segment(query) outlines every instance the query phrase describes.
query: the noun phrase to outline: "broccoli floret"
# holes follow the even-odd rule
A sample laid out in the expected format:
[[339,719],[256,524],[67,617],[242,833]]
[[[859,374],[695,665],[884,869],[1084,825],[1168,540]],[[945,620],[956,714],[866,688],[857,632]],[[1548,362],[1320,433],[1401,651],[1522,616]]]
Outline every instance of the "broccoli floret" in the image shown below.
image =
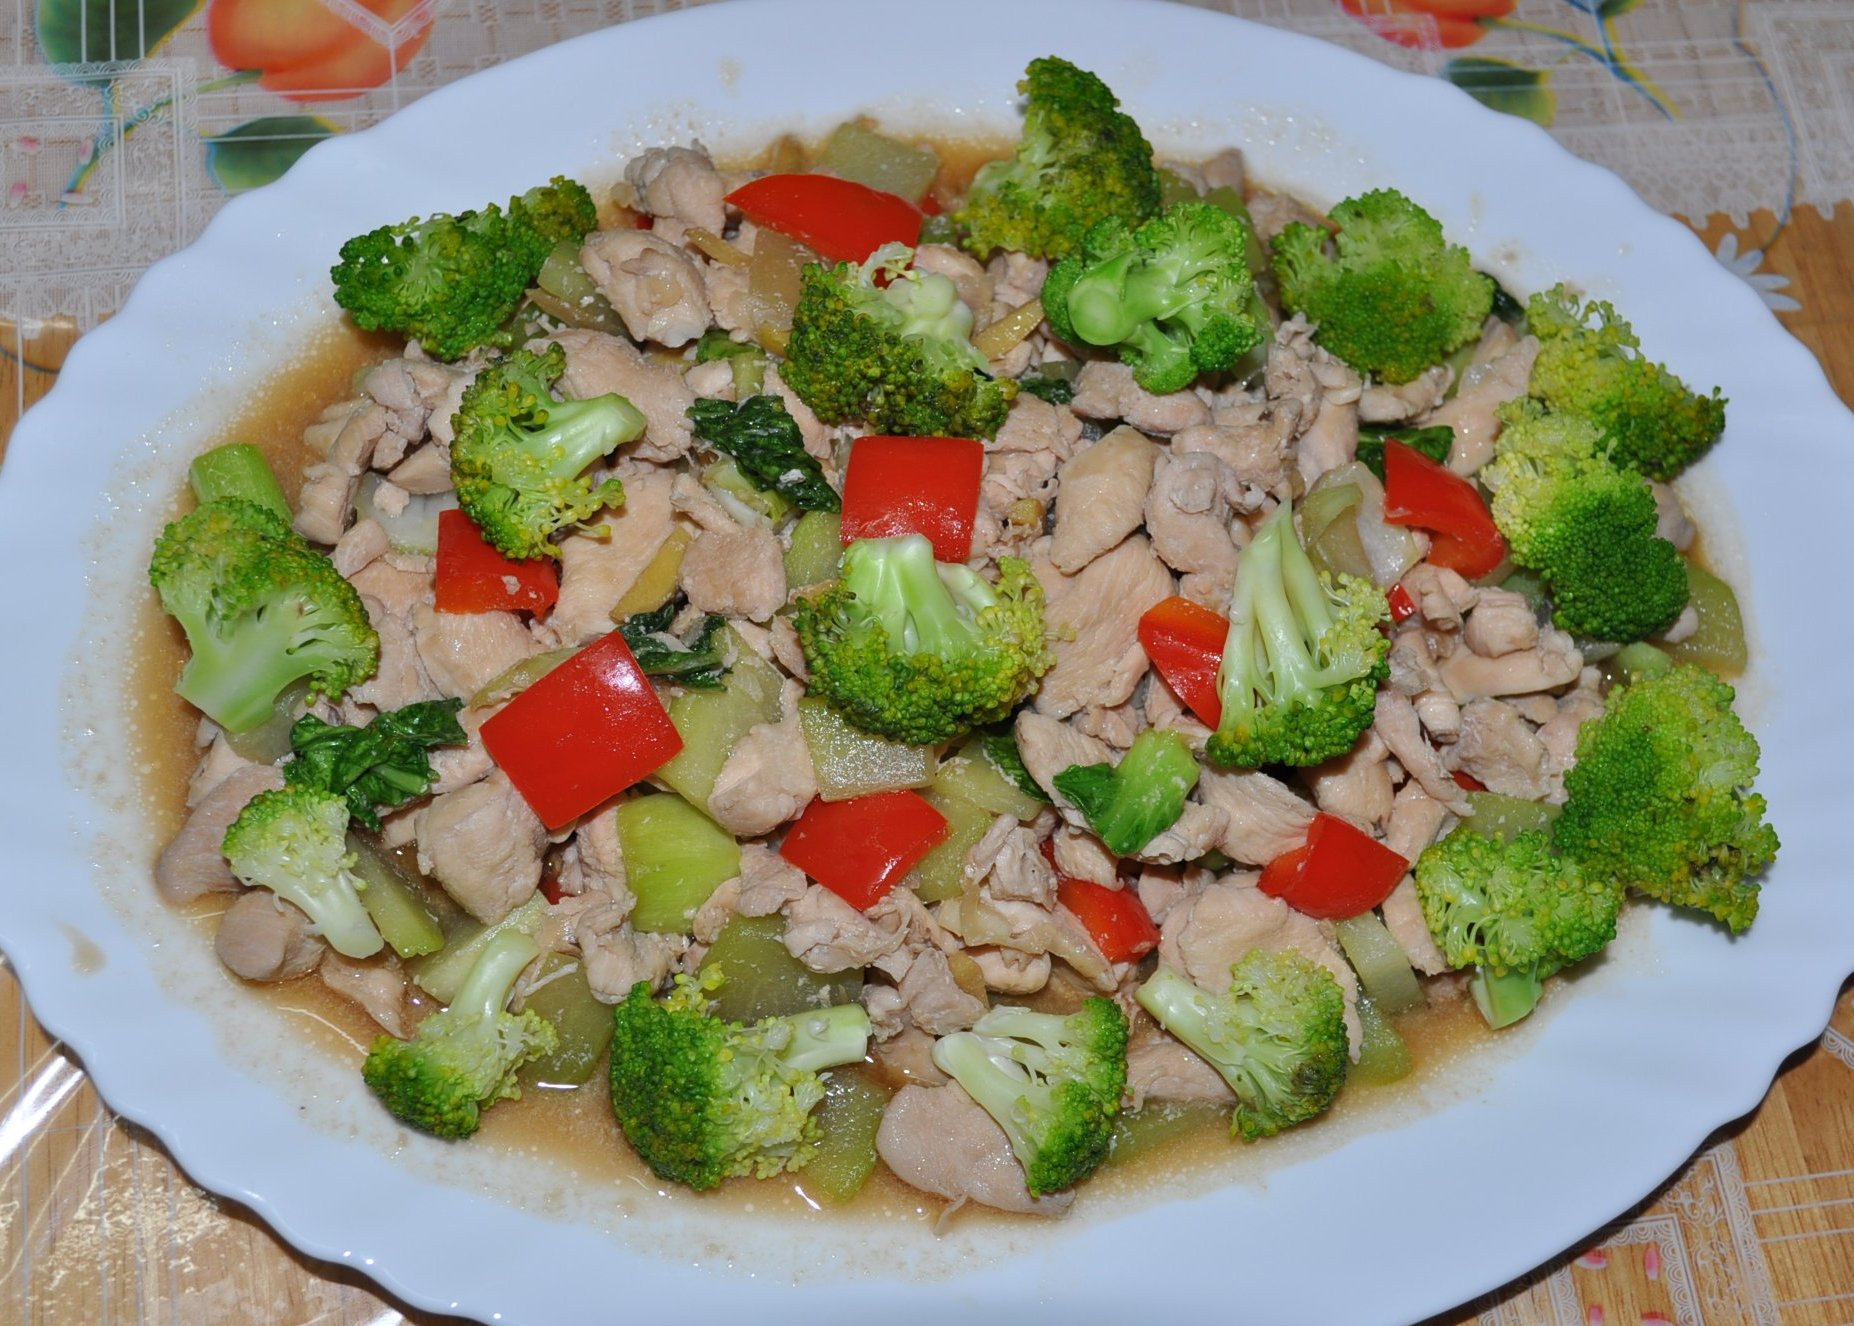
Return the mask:
[[1386,596],[1366,579],[1346,575],[1328,579],[1315,571],[1295,532],[1290,508],[1284,503],[1265,520],[1239,562],[1230,608],[1231,624],[1217,680],[1223,716],[1205,751],[1212,763],[1227,768],[1251,768],[1269,764],[1314,765],[1347,752],[1373,721],[1377,686],[1388,677],[1388,641],[1378,628],[1389,619]]
[[1673,624],[1690,597],[1686,566],[1674,544],[1656,534],[1658,515],[1650,485],[1638,472],[1613,467],[1606,458],[1604,437],[1596,425],[1578,416],[1544,413],[1533,403],[1501,410],[1504,425],[1494,459],[1482,472],[1482,479],[1493,492],[1492,513],[1516,564],[1539,573],[1548,586],[1557,625],[1591,639],[1630,643],[1659,633]]
[[1138,1001],[1164,1029],[1209,1062],[1238,1096],[1231,1123],[1231,1134],[1252,1142],[1317,1116],[1329,1106],[1344,1084],[1349,1062],[1344,995],[1332,973],[1298,952],[1252,950],[1233,966],[1231,984],[1222,994],[1205,990],[1164,964],[1135,992]]
[[1473,990],[1486,1020],[1496,1029],[1526,1016],[1538,1002],[1546,977],[1601,950],[1614,936],[1624,890],[1611,879],[1583,871],[1574,861],[1553,854],[1549,832],[1534,828],[1503,839],[1459,829],[1425,850],[1415,865],[1415,885],[1430,930],[1450,967],[1476,969]]
[[624,397],[611,393],[583,400],[557,401],[551,389],[566,367],[563,349],[555,344],[539,355],[522,348],[484,369],[465,390],[452,424],[451,471],[460,505],[490,543],[512,559],[560,555],[549,537],[558,530],[582,525],[604,507],[623,503],[622,483],[614,478],[594,484],[582,475],[589,465],[644,433],[645,417]]
[[492,203],[479,211],[434,215],[376,229],[344,243],[332,273],[336,300],[364,330],[397,332],[415,340],[438,359],[456,359],[475,347],[496,344],[556,242],[563,238],[578,242],[596,226],[596,209],[588,192],[573,180],[560,177],[511,201],[506,213]]
[[1122,857],[1136,854],[1177,821],[1183,811],[1186,799],[1199,780],[1200,768],[1184,738],[1172,729],[1149,729],[1140,733],[1119,764],[1072,765],[1054,776],[1054,787],[1078,806],[1109,850]]
[[206,503],[166,527],[156,542],[148,573],[166,611],[181,623],[192,651],[175,691],[231,733],[247,731],[270,718],[277,695],[293,682],[307,678],[312,693],[335,699],[373,675],[379,660],[379,641],[358,595],[329,560],[269,509],[241,499],[223,498]]
[[503,929],[490,939],[447,1008],[423,1020],[410,1042],[383,1035],[375,1040],[363,1065],[362,1078],[384,1106],[403,1123],[442,1138],[463,1139],[477,1132],[483,1111],[499,1101],[521,1098],[516,1074],[523,1065],[556,1049],[559,1039],[555,1026],[535,1012],[511,1013],[506,1008],[518,978],[540,951],[534,939],[516,929]]
[[1715,387],[1711,396],[1696,395],[1665,367],[1642,357],[1634,331],[1606,301],[1594,301],[1581,306],[1562,284],[1529,300],[1527,312],[1530,330],[1542,343],[1530,377],[1529,392],[1551,410],[1584,416],[1599,426],[1611,461],[1659,480],[1671,479],[1702,456],[1722,434],[1726,401]]
[[221,847],[233,874],[248,885],[266,888],[300,909],[335,951],[350,958],[366,958],[380,951],[384,941],[360,899],[365,884],[354,871],[355,857],[347,850],[348,802],[338,794],[310,787],[290,786],[261,793],[246,804],[224,835]]
[[950,278],[911,269],[912,250],[903,244],[881,246],[864,264],[808,265],[801,274],[801,291],[781,372],[784,382],[827,423],[863,419],[873,430],[895,435],[990,438],[998,431],[1018,390],[1015,381],[990,377],[986,358],[970,341],[974,312],[962,302]]
[[853,542],[843,555],[841,578],[817,594],[799,599],[792,618],[810,671],[809,686],[859,728],[914,745],[944,742],[974,727],[1003,719],[1054,663],[1046,638],[1043,589],[1025,562],[1002,557],[995,587],[963,565],[936,563],[930,541],[918,534]]
[[1587,875],[1604,877],[1660,900],[1705,911],[1738,933],[1750,926],[1758,908],[1759,874],[1773,861],[1780,845],[1775,830],[1764,821],[1765,799],[1750,789],[1758,773],[1759,745],[1732,709],[1733,688],[1696,665],[1680,664],[1611,691],[1605,713],[1579,730],[1576,765],[1565,775],[1566,805],[1552,833],[1554,848],[1577,861]]
[[1110,999],[1091,995],[1077,1012],[1066,1016],[1007,1006],[990,1009],[970,1030],[943,1036],[934,1044],[933,1063],[954,1079],[1004,1130],[1025,1173],[1027,1190],[1036,1197],[1071,1187],[1089,1177],[1108,1155],[1126,1082],[1128,1026],[1124,1012]]
[[1033,59],[1019,88],[1026,98],[1024,131],[1012,157],[982,166],[954,220],[965,232],[964,245],[982,260],[1000,248],[1055,260],[1077,252],[1091,226],[1111,216],[1133,226],[1156,214],[1161,206],[1161,184],[1149,142],[1100,78],[1057,57]]
[[1440,223],[1403,194],[1384,188],[1344,201],[1333,209],[1336,257],[1327,257],[1327,231],[1301,223],[1289,224],[1273,242],[1271,255],[1283,305],[1318,324],[1314,336],[1319,344],[1355,368],[1393,383],[1408,382],[1478,335],[1493,302],[1494,282],[1473,269],[1467,249],[1447,243]]
[[819,1133],[814,1111],[826,1092],[820,1071],[862,1060],[872,1026],[862,1006],[852,1003],[744,1024],[715,1017],[708,994],[721,978],[713,968],[699,979],[678,973],[672,993],[658,1001],[641,981],[615,1009],[615,1032],[611,1048],[611,1090],[616,1119],[630,1144],[657,1175],[700,1189],[713,1188],[729,1177],[751,1175],[764,1179],[806,1165],[817,1152]]
[[1069,343],[1117,348],[1142,388],[1160,394],[1184,390],[1202,373],[1226,372],[1263,340],[1268,324],[1245,258],[1251,235],[1247,222],[1208,202],[1182,201],[1135,229],[1115,217],[1091,228],[1080,253],[1057,262],[1046,279],[1041,296],[1051,329]]

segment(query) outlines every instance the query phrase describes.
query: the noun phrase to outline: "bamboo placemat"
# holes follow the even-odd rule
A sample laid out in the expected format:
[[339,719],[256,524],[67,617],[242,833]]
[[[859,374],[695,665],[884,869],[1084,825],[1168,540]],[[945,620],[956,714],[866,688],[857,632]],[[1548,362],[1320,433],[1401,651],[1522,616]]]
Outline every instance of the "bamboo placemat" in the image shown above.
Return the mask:
[[[1824,364],[1844,401],[1854,402],[1854,9],[1842,0],[1708,0],[1597,4],[1592,0],[1226,0],[1205,4],[1339,41],[1403,67],[1451,78],[1504,107],[1545,121],[1571,149],[1620,171],[1656,206],[1691,219],[1716,256],[1751,281]],[[337,99],[317,99],[319,69],[274,69],[266,85],[236,71],[239,51],[214,48],[197,0],[143,0],[141,26],[98,22],[66,57],[117,64],[50,72],[35,33],[61,12],[115,12],[104,0],[19,0],[0,20],[0,419],[0,459],[17,416],[48,389],[74,336],[113,311],[142,266],[191,239],[229,188],[258,181],[306,140],[365,124],[468,70],[591,28],[682,5],[562,0],[503,6],[486,1],[324,0],[326,20],[350,26],[375,49],[352,41]],[[110,1116],[78,1065],[40,1031],[0,963],[0,1322],[35,1326],[428,1325],[450,1320],[401,1308],[348,1270],[302,1259],[239,1207],[195,1188],[147,1133]],[[1854,1321],[1854,995],[1846,987],[1822,1041],[1793,1057],[1754,1116],[1721,1130],[1662,1190],[1568,1256],[1430,1326],[1607,1326],[1655,1322],[1694,1326],[1847,1326]],[[99,32],[164,34],[149,53],[102,46]],[[280,12],[278,0],[209,0],[211,4]],[[123,223],[152,205],[155,222]]]

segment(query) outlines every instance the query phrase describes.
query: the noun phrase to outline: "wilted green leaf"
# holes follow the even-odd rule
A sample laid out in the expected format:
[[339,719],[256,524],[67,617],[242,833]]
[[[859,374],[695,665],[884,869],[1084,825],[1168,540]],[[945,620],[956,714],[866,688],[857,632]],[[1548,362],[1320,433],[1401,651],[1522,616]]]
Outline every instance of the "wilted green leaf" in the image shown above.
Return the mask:
[[[36,25],[39,46],[46,62],[55,65],[138,61],[149,55],[202,7],[204,0],[39,0]],[[99,84],[107,79],[85,79]]]
[[269,183],[283,175],[310,147],[338,132],[335,126],[318,117],[306,115],[261,116],[208,139],[207,168],[226,193],[237,193]]
[[1549,84],[1550,71],[1529,69],[1503,60],[1484,57],[1457,57],[1449,62],[1443,72],[1448,80],[1491,109],[1526,118],[1542,126],[1550,126],[1555,119],[1556,97]]

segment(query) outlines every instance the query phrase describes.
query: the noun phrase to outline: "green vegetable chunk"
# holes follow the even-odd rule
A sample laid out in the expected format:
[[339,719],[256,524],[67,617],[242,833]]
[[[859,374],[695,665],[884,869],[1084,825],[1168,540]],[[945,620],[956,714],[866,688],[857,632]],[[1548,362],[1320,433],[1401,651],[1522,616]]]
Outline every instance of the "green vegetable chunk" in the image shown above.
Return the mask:
[[688,690],[672,699],[668,707],[669,717],[684,741],[683,750],[656,772],[655,778],[699,808],[706,808],[722,766],[748,731],[757,724],[779,721],[781,674],[729,628],[727,650],[735,660],[719,690]]
[[462,702],[455,698],[421,702],[379,713],[364,727],[328,724],[312,714],[302,716],[291,728],[290,743],[296,757],[282,768],[287,782],[344,796],[353,820],[376,832],[380,827],[379,811],[395,808],[428,793],[437,775],[428,755],[434,747],[466,744],[468,737],[456,717]]
[[285,522],[292,521],[293,512],[263,452],[250,443],[229,443],[211,449],[195,458],[190,467],[191,486],[198,501],[203,504],[223,498],[239,498],[263,507]]
[[737,840],[692,806],[674,795],[646,795],[623,802],[616,810],[618,835],[626,870],[626,883],[638,900],[629,921],[640,932],[688,933],[694,914],[721,882],[740,875],[740,849]]
[[545,1089],[573,1088],[591,1080],[612,1038],[612,1009],[597,999],[591,989],[581,960],[558,952],[544,956],[535,979],[536,988],[524,999],[524,1011],[545,1020],[558,1033],[555,1047],[531,1059],[520,1072],[521,1083]]
[[425,888],[407,878],[392,858],[368,839],[349,831],[345,843],[354,860],[353,873],[361,881],[360,900],[383,938],[400,958],[413,958],[436,952],[445,945],[444,932],[427,899]]
[[824,801],[839,801],[883,791],[924,787],[934,779],[938,760],[935,746],[910,744],[875,736],[853,725],[822,699],[807,698],[799,702],[800,722],[818,783],[819,795]]
[[1071,766],[1054,776],[1055,787],[1081,810],[1109,850],[1119,856],[1135,855],[1177,821],[1201,771],[1184,737],[1171,729],[1148,729],[1140,733],[1118,765]]
[[847,1202],[857,1194],[875,1169],[878,1159],[876,1139],[891,1092],[859,1072],[834,1073],[827,1081],[824,1098],[815,1112],[820,1134],[818,1149],[802,1174],[801,1187],[808,1194],[836,1203]]
[[780,914],[758,917],[735,915],[727,921],[701,961],[701,973],[718,972],[725,978],[711,990],[714,1014],[730,1021],[753,1022],[767,1017],[802,1013],[822,1007],[858,1001],[864,979],[860,967],[827,974],[814,973],[794,956],[783,942],[787,923]]
[[837,579],[843,549],[840,515],[834,512],[807,512],[795,522],[788,534],[789,541],[784,560],[788,590],[794,591]]
[[679,638],[670,631],[678,612],[673,601],[652,612],[633,614],[618,625],[620,631],[644,674],[670,680],[681,686],[702,689],[718,689],[730,666],[727,660],[728,631],[726,618],[715,614],[705,617],[687,638]]
[[737,403],[711,398],[699,399],[686,411],[698,441],[734,459],[743,475],[759,489],[780,495],[801,511],[840,512],[841,498],[824,476],[820,462],[806,452],[798,425],[788,412],[782,399],[775,395],[752,395]]

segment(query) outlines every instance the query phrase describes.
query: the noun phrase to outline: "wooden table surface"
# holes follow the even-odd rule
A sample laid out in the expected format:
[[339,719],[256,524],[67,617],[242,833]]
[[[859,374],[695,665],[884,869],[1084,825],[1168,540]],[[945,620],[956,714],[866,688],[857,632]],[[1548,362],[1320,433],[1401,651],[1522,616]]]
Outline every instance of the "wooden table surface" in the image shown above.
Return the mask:
[[[446,1320],[397,1306],[350,1271],[304,1260],[241,1208],[194,1188],[148,1133],[111,1118],[74,1062],[42,1034],[0,965],[0,1323],[219,1326],[223,1323],[365,1326]],[[1484,1300],[1435,1320],[1512,1326],[1666,1322],[1712,1326],[1845,1326],[1854,1320],[1854,995],[1846,986],[1822,1042],[1793,1055],[1755,1115],[1722,1129],[1665,1187],[1578,1250]],[[1804,206],[1781,220],[1765,212],[1734,223],[1720,216],[1699,227],[1712,248],[1726,233],[1771,237],[1760,272],[1785,276],[1798,308],[1781,319],[1821,360],[1843,401],[1854,402],[1854,204],[1826,216]],[[69,319],[52,319],[27,327],[0,325],[0,460],[17,414],[49,389],[75,332]]]

